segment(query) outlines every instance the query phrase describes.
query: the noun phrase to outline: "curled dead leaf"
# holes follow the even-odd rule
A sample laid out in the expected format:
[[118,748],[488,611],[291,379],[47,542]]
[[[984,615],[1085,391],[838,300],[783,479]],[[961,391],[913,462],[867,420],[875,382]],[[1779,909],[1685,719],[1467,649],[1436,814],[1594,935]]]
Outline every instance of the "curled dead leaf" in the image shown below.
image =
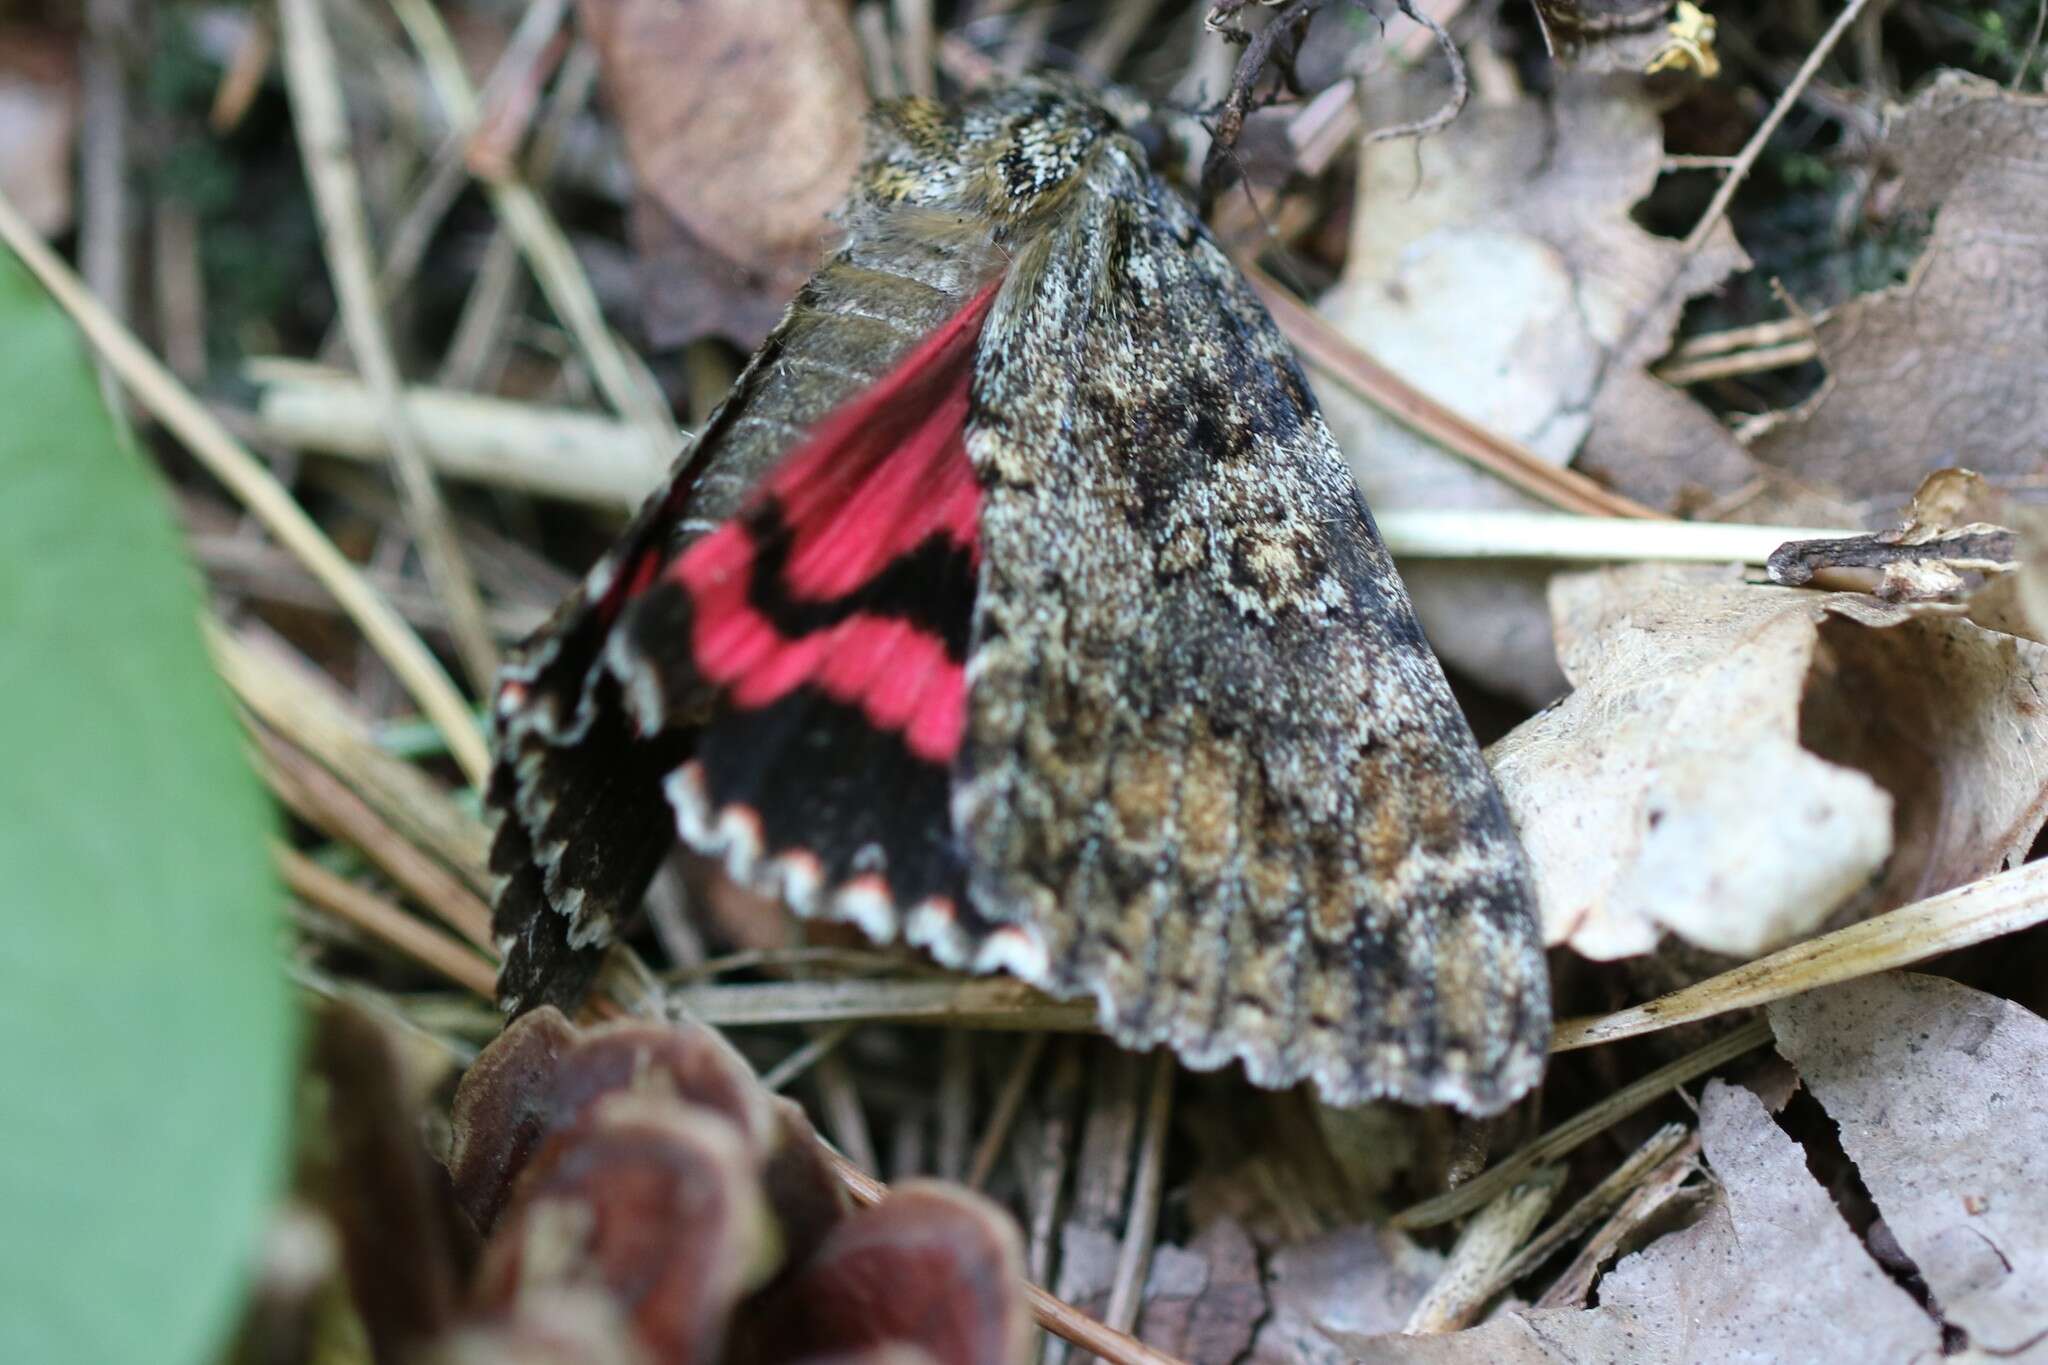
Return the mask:
[[2048,712],[2037,701],[2048,678],[2048,649],[1949,616],[1925,616],[1857,594],[1825,594],[1744,584],[1738,571],[1644,565],[1561,577],[1552,588],[1559,654],[1577,690],[1497,743],[1489,755],[1535,869],[1548,939],[1600,959],[1647,953],[1667,930],[1702,948],[1747,958],[1807,934],[1869,886],[1855,908],[1873,912],[1948,889],[2022,857],[2048,815],[2048,787],[2032,757],[2048,744]]

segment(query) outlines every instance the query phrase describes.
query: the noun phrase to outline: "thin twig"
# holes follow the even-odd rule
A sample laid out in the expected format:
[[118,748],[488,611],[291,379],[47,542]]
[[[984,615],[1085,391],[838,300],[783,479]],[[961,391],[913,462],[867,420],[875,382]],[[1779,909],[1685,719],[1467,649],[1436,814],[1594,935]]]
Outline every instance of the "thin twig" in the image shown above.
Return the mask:
[[1462,1230],[1442,1273],[1410,1314],[1402,1330],[1408,1335],[1431,1335],[1452,1332],[1472,1321],[1501,1289],[1501,1268],[1509,1263],[1537,1225],[1563,1184],[1563,1168],[1548,1167],[1532,1171],[1526,1178],[1494,1199]]
[[1159,9],[1160,0],[1120,0],[1117,4],[1105,7],[1106,11],[1080,49],[1077,61],[1078,69],[1105,81],[1113,79],[1116,70]]
[[1221,0],[1212,7],[1205,22],[1207,29],[1244,46],[1211,134],[1211,141],[1200,176],[1198,201],[1205,212],[1225,186],[1225,175],[1237,165],[1235,149],[1245,121],[1258,102],[1255,92],[1269,67],[1278,67],[1285,83],[1292,85],[1292,67],[1313,18],[1330,0],[1287,0],[1255,34],[1228,22],[1244,5],[1247,0]]
[[933,1170],[940,1178],[956,1182],[962,1179],[967,1166],[972,1122],[973,1080],[973,1056],[970,1036],[967,1030],[955,1029],[943,1034],[940,1075],[936,1098],[937,1137]]
[[[1062,1301],[1035,1284],[1027,1283],[1024,1290],[1035,1319],[1042,1328],[1085,1350],[1095,1353],[1111,1365],[1185,1365],[1179,1360],[1111,1327]],[[857,1202],[866,1206],[881,1202],[889,1193],[886,1185],[828,1148],[827,1157],[837,1176]]]
[[858,1024],[847,1022],[820,1029],[802,1045],[761,1076],[762,1087],[777,1093],[814,1066],[852,1035]]
[[1582,1143],[1677,1088],[1770,1040],[1769,1022],[1759,1018],[1673,1062],[1651,1072],[1547,1132],[1511,1156],[1457,1188],[1421,1202],[1393,1216],[1392,1226],[1410,1229],[1440,1225],[1475,1209],[1527,1178],[1538,1167],[1552,1162]]
[[1765,348],[1812,336],[1814,328],[1810,317],[1794,317],[1752,324],[1694,336],[1674,348],[1670,356],[1671,361],[1691,360],[1757,348]]
[[[675,444],[676,432],[658,386],[608,327],[596,295],[569,242],[534,189],[520,180],[485,181],[485,188],[496,213],[520,245],[550,306],[576,341],[598,386],[615,411],[659,441]],[[478,110],[476,97],[455,46],[436,8],[427,0],[391,0],[426,65],[430,81],[458,124],[465,130],[474,125]]]
[[286,887],[309,903],[327,911],[487,1001],[494,997],[496,974],[493,965],[454,939],[381,897],[324,868],[298,852],[280,845],[273,852]]
[[1739,153],[1708,206],[1682,243],[1682,259],[1700,251],[1768,142],[1841,37],[1847,33],[1869,0],[1849,0],[1828,30],[1823,33],[1759,127]]
[[2028,40],[2008,88],[2016,93],[2022,86],[2028,71],[2040,49],[2045,30],[2048,30],[2048,0],[2039,0],[2036,10],[2035,20]]
[[1511,559],[1567,562],[1642,561],[1763,564],[1788,541],[1841,539],[1858,535],[1856,531],[1728,523],[1657,521],[1514,511],[1427,511],[1399,509],[1376,514],[1375,519],[1388,550],[1397,557],[1470,560]]
[[244,706],[266,725],[321,762],[410,843],[424,849],[454,870],[474,892],[488,896],[493,883],[486,865],[490,834],[479,821],[460,808],[440,785],[420,769],[381,750],[371,736],[366,722],[317,682],[297,672],[272,649],[261,647],[209,617],[202,623],[217,670]]
[[880,0],[870,0],[855,7],[852,19],[854,32],[862,53],[869,91],[876,100],[891,100],[901,97],[903,91],[897,68],[897,53],[889,35],[888,15]]
[[[227,595],[287,605],[332,615],[339,611],[331,597],[288,553],[265,538],[228,533],[193,532],[188,538],[189,552],[213,584]],[[416,630],[446,631],[448,614],[438,600],[415,579],[367,565],[364,576]],[[548,610],[534,606],[506,604],[487,608],[487,620],[496,638],[509,642],[524,638],[547,619]],[[432,742],[435,753],[441,749],[437,735]]]
[[[453,108],[446,110],[452,128],[435,150],[410,202],[390,234],[379,286],[386,301],[410,284],[442,219],[470,181],[469,148],[474,123],[485,116],[479,110],[489,107],[495,89],[514,83],[522,63],[529,66],[561,25],[561,5],[551,3],[530,5],[485,81],[477,109],[465,120]],[[537,164],[532,171],[536,179],[546,178]],[[563,96],[560,82],[553,100],[559,102]]]
[[2048,921],[2048,861],[2026,864],[1789,947],[1652,1001],[1600,1017],[1561,1020],[1554,1033],[1552,1051],[1564,1051],[1621,1040],[1760,1005],[1833,984],[1905,966]]
[[[82,112],[79,140],[81,191],[79,258],[83,275],[114,317],[125,323],[132,311],[129,258],[133,216],[129,183],[130,161],[129,51],[134,38],[135,0],[88,0],[85,5],[86,35],[80,73]],[[112,377],[103,370],[101,380],[110,406],[117,406]]]
[[[505,224],[495,226],[438,375],[439,383],[456,388],[482,387],[495,359],[500,356],[526,292],[520,246]],[[597,79],[600,64],[593,45],[581,41],[571,49],[547,105],[527,159],[527,175],[533,184],[546,185],[560,154],[571,121],[586,104]],[[661,455],[665,459],[674,453],[673,433],[664,431]],[[647,434],[641,427],[629,424],[636,444]]]
[[1095,1028],[1095,1008],[1088,1001],[1056,1001],[1015,980],[854,980],[684,986],[671,991],[672,1004],[707,1022],[723,1027],[850,1021],[920,1023],[951,1027],[1087,1032]]
[[208,127],[216,136],[225,137],[236,129],[261,90],[275,54],[276,36],[269,15],[258,10],[248,14],[247,27],[217,85],[208,116]]
[[478,95],[476,117],[465,136],[465,161],[482,181],[502,180],[516,174],[516,163],[545,88],[572,40],[560,30],[569,8],[569,0],[534,0],[525,10],[511,40]]
[[13,249],[137,398],[325,585],[449,742],[451,753],[472,782],[481,786],[489,774],[490,753],[474,718],[448,676],[416,634],[337,549],[262,464],[84,287],[75,274],[35,235],[4,195],[0,195],[0,239]]
[[[673,455],[672,443],[657,442],[641,429],[600,414],[466,394],[449,388],[416,386],[406,389],[406,407],[435,470],[447,476],[548,496],[620,508],[636,507],[662,478]],[[368,402],[368,389],[355,377],[323,367],[287,361],[264,360],[247,363],[242,374],[256,386],[255,435],[300,449],[364,460],[380,459],[389,451],[387,433]]]
[[169,193],[157,199],[152,227],[152,268],[158,329],[167,366],[185,382],[202,383],[207,373],[206,292],[200,252],[200,217],[188,202]]
[[907,94],[929,98],[937,94],[934,63],[935,43],[932,0],[892,0],[898,36],[897,44],[898,64]]
[[1602,1265],[1631,1235],[1676,1196],[1698,1167],[1700,1140],[1695,1129],[1677,1150],[1650,1171],[1537,1300],[1535,1308],[1582,1306]]
[[429,579],[449,612],[451,635],[476,687],[487,691],[495,675],[499,656],[484,616],[482,598],[404,404],[398,364],[383,318],[360,183],[355,168],[341,90],[339,64],[319,0],[278,0],[284,61],[295,126],[319,222],[330,274],[349,341],[385,428],[407,519]]
[[1814,360],[1819,355],[1818,344],[1809,338],[1775,346],[1688,361],[1669,361],[1651,370],[1653,376],[1667,383],[1680,386],[1709,382],[1790,367]]
[[1442,105],[1421,119],[1374,130],[1363,139],[1367,144],[1409,137],[1420,138],[1441,130],[1455,120],[1467,103],[1470,92],[1469,76],[1462,56],[1446,28],[1434,17],[1417,9],[1411,0],[1396,0],[1400,11],[1431,34],[1449,66],[1451,75],[1451,91]]
[[1019,1114],[1031,1080],[1052,1035],[1045,1033],[1033,1033],[1025,1037],[1002,1088],[996,1099],[967,1171],[966,1182],[972,1188],[980,1188],[990,1176]]
[[828,1050],[818,1057],[813,1068],[814,1080],[819,1092],[819,1106],[826,1129],[855,1165],[867,1171],[878,1170],[878,1161],[858,1090],[842,1058]]
[[1155,1055],[1129,1208],[1112,1286],[1103,1319],[1114,1330],[1129,1332],[1137,1320],[1152,1254],[1164,1177],[1164,1162],[1177,1060],[1170,1049],[1160,1049]]
[[1663,1127],[1574,1204],[1500,1266],[1485,1298],[1504,1290],[1541,1265],[1565,1245],[1623,1203],[1633,1191],[1678,1150],[1698,1140],[1684,1124],[1672,1123]]
[[1412,429],[1509,484],[1562,509],[1592,515],[1664,519],[1657,511],[1610,491],[1584,475],[1552,465],[1516,442],[1480,427],[1425,394],[1364,353],[1327,322],[1251,263],[1239,262],[1279,326],[1309,364]]
[[486,955],[494,956],[490,907],[451,872],[410,843],[335,776],[301,750],[257,725],[251,726],[261,759],[260,767],[268,784],[299,816],[329,836],[358,848],[403,890]]

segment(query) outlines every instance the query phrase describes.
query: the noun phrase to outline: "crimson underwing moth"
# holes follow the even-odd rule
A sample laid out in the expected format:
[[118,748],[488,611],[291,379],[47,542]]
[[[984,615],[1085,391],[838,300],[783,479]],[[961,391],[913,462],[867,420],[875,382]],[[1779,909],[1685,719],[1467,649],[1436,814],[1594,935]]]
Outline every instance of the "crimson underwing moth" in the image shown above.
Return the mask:
[[1007,971],[1059,995],[1094,998],[1105,1031],[1131,1048],[1167,1044],[1195,1068],[1238,1062],[1262,1086],[1312,1080],[1333,1104],[1385,1097],[1493,1113],[1537,1082],[1548,1038],[1548,988],[1530,876],[1499,795],[1295,358],[1242,276],[1114,118],[1075,85],[1040,77],[999,85],[949,107],[917,98],[882,105],[872,117],[872,152],[843,214],[843,245],[809,282],[622,541],[505,669],[496,699],[500,994],[508,1009],[575,999],[677,838],[803,915],[854,922],[879,942],[903,938],[956,969]]

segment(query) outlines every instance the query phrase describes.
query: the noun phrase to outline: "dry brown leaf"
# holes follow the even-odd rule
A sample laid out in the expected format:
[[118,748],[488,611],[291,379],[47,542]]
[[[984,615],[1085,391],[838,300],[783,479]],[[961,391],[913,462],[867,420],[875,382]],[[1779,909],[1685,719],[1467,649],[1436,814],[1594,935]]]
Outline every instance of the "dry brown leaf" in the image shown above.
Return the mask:
[[[1753,478],[1756,466],[1711,415],[1642,368],[1663,349],[1685,299],[1712,287],[1747,260],[1724,228],[1693,258],[1632,223],[1628,212],[1653,186],[1662,162],[1662,131],[1656,110],[1634,85],[1574,79],[1551,101],[1468,109],[1451,127],[1421,142],[1364,147],[1347,277],[1319,303],[1331,322],[1424,392],[1560,466],[1573,464],[1652,506],[1673,507],[1692,485],[1725,492]],[[1543,573],[1524,564],[1403,566],[1431,642],[1454,666],[1501,692],[1540,706],[1563,690],[1540,611]],[[1537,504],[1326,382],[1317,387],[1328,418],[1374,507],[1539,509]]]
[[2048,1340],[2048,1110],[2041,1101],[2041,1078],[2048,1069],[2048,1021],[2013,1003],[1937,977],[1893,972],[1797,997],[1770,1006],[1771,1024],[1783,1049],[1839,1128],[1841,1142],[1899,1245],[1912,1261],[1945,1319],[1969,1333],[1973,1347],[2002,1356]]
[[1594,1309],[1508,1310],[1480,1327],[1440,1337],[1382,1337],[1353,1343],[1351,1359],[1376,1365],[1577,1365],[1590,1360],[1700,1363],[1840,1360],[1849,1346],[1858,1360],[1935,1361],[1943,1351],[1940,1328],[1870,1257],[1824,1190],[1807,1171],[1802,1150],[1778,1128],[1760,1100],[1747,1089],[1715,1081],[1708,1084],[1701,1106],[1701,1137],[1720,1189],[1695,1223],[1622,1260],[1600,1284],[1600,1306]]
[[2048,192],[2048,99],[2010,94],[1987,81],[1952,73],[1937,81],[1893,120],[1880,156],[1900,167],[1899,212],[1934,214],[1931,237],[1905,285],[1853,299],[1819,324],[1817,337],[1830,382],[1817,400],[1771,424],[1750,447],[1759,458],[1858,506],[1876,523],[1905,501],[1927,472],[1950,464],[1974,468],[1997,484],[2038,483],[2048,438],[2048,299]]
[[1802,741],[1818,755],[1869,774],[1894,797],[1893,852],[1882,879],[1859,909],[1874,913],[1923,899],[2021,863],[2048,818],[2048,646],[1988,630],[1960,617],[1917,613],[1890,629],[1872,629],[1839,615],[1822,623],[1819,669],[1809,686],[1800,730]]
[[1548,938],[1600,960],[1648,952],[1665,930],[1711,951],[1748,957],[1806,935],[1880,874],[1883,880],[1856,908],[1872,912],[1940,892],[2021,859],[2048,815],[2048,709],[2048,649],[1951,616],[1924,615],[1857,594],[1828,594],[1744,584],[1737,570],[1643,565],[1560,577],[1551,590],[1559,653],[1577,691],[1496,743],[1489,755],[1535,868]]
[[815,264],[829,231],[826,215],[841,202],[862,154],[866,100],[859,49],[844,5],[833,0],[581,0],[580,15],[602,54],[605,89],[640,186],[631,226],[644,277],[644,322],[655,346],[678,345],[700,336],[721,335],[748,349],[758,342]]
[[[1658,179],[1663,153],[1659,113],[1637,84],[1572,80],[1549,102],[1469,109],[1451,127],[1419,144],[1378,144],[1363,152],[1347,277],[1321,304],[1334,322],[1424,391],[1561,464],[1572,462],[1642,502],[1670,508],[1690,486],[1732,490],[1754,476],[1754,465],[1710,413],[1643,370],[1664,349],[1686,299],[1712,288],[1748,260],[1724,226],[1694,256],[1634,224],[1629,213]],[[1333,406],[1362,456],[1364,489],[1376,505],[1502,505],[1471,501],[1481,476],[1430,446],[1412,452],[1378,424],[1354,425],[1356,405],[1340,397]]]
[[1558,650],[1575,692],[1496,743],[1489,755],[1537,875],[1547,939],[1599,960],[1649,952],[1666,929],[1714,951],[1749,956],[1800,936],[1871,877],[1890,851],[1891,798],[1868,776],[1823,761],[1799,743],[1800,707],[1828,600],[1824,595],[1750,587],[1732,570],[1640,566],[1559,577],[1552,591]]
[[2048,510],[2035,507],[2008,506],[2006,518],[2016,537],[2017,562],[2012,572],[1996,576],[1968,599],[1968,616],[1986,628],[2048,644]]

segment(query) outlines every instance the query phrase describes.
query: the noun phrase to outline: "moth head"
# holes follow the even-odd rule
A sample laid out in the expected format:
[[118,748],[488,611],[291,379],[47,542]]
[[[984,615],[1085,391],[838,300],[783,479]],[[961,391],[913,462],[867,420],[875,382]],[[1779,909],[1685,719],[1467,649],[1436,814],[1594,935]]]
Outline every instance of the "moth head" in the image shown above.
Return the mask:
[[1111,145],[1143,164],[1144,152],[1111,113],[1077,81],[1049,74],[996,83],[949,106],[917,97],[884,102],[870,115],[870,155],[861,180],[865,197],[883,207],[919,207],[984,217],[1000,235],[1024,229],[1054,212],[1100,154]]

